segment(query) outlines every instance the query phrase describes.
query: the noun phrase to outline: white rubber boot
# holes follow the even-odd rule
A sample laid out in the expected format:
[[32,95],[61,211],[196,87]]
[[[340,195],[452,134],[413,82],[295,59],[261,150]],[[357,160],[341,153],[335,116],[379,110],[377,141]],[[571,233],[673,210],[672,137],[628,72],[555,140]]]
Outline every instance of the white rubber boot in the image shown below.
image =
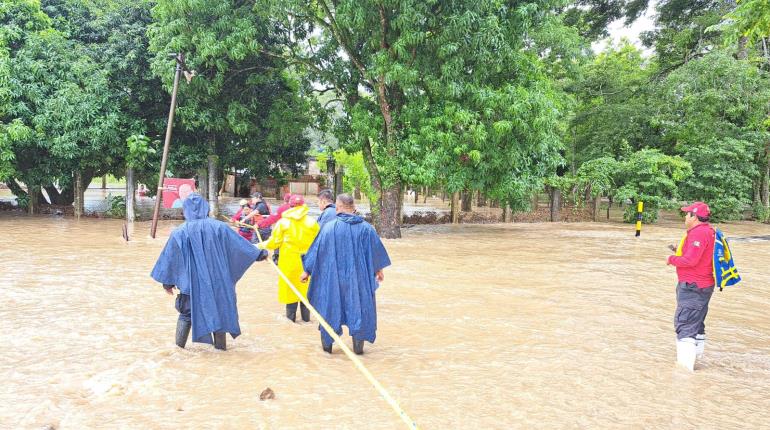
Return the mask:
[[696,340],[693,338],[684,338],[677,341],[677,363],[690,371],[694,371],[694,366],[696,358]]
[[700,359],[703,358],[705,346],[706,339],[706,335],[704,334],[697,334],[695,340],[696,338],[696,358]]

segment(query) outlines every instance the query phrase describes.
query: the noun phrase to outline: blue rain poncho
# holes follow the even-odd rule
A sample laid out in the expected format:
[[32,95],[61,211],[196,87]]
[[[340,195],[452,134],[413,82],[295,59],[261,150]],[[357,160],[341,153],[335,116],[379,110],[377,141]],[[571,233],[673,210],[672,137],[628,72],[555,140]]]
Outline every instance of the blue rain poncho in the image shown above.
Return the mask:
[[[311,275],[308,298],[316,309],[338,334],[342,333],[341,325],[346,325],[354,338],[372,343],[375,341],[377,324],[375,293],[379,285],[375,278],[376,272],[391,264],[388,254],[374,228],[359,216],[340,212],[335,218],[324,225],[310,248],[303,258],[304,270]],[[331,345],[334,340],[320,327],[324,344]]]
[[321,213],[317,219],[318,224],[322,227],[327,223],[335,219],[336,215],[336,204],[331,204],[325,208]]
[[191,303],[192,336],[193,342],[212,343],[210,333],[215,332],[229,332],[234,339],[240,334],[236,301],[235,285],[252,263],[256,261],[260,251],[243,239],[226,224],[208,217],[209,205],[199,194],[193,193],[183,202],[183,210],[186,221],[173,231],[151,273],[151,277],[158,282],[176,286],[182,294],[189,294]]

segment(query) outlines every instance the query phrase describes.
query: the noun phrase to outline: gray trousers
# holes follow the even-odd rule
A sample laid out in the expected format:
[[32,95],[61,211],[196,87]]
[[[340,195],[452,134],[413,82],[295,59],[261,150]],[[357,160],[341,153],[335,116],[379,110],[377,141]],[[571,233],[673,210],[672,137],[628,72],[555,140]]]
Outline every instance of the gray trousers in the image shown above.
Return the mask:
[[678,282],[676,290],[677,306],[674,318],[675,329],[677,334],[677,339],[690,338],[694,338],[699,334],[705,334],[705,320],[708,310],[708,305],[714,290],[713,286],[706,288],[698,288],[695,283]]

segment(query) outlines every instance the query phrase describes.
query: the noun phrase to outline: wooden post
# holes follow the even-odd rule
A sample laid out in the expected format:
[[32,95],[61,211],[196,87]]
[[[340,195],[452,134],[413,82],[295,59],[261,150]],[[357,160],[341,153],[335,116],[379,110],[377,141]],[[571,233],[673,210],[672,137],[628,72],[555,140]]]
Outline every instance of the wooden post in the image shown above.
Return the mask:
[[176,61],[176,66],[171,98],[170,109],[168,117],[163,151],[162,155],[161,166],[159,174],[158,187],[154,208],[151,229],[151,237],[155,238],[162,195],[165,174],[168,158],[169,147],[172,133],[172,128],[175,110],[177,94],[180,76],[182,71],[181,63],[184,59],[183,53],[175,57]]

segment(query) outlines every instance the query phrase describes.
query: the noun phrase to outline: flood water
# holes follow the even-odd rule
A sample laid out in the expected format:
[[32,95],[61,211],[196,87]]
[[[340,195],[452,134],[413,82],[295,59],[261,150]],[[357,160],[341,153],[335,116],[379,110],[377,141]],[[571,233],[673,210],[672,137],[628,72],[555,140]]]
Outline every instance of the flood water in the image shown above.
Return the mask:
[[[404,230],[404,239],[385,242],[393,262],[378,293],[379,332],[376,344],[367,344],[363,362],[423,429],[469,428],[766,428],[770,419],[770,241],[738,241],[731,247],[744,280],[739,287],[714,293],[707,321],[708,340],[705,357],[692,373],[676,368],[673,324],[675,272],[665,264],[666,245],[677,241],[685,230],[677,220],[644,227],[641,238],[634,238],[633,226],[617,223],[420,226]],[[402,422],[337,347],[331,357],[321,350],[316,322],[290,324],[276,298],[277,276],[266,261],[252,266],[237,286],[242,337],[229,341],[226,353],[198,343],[181,350],[173,344],[176,317],[172,299],[148,275],[176,222],[161,222],[156,240],[148,238],[149,223],[137,223],[130,242],[121,239],[122,221],[28,216],[0,212],[0,382],[0,428],[63,429],[293,428],[402,429]],[[747,223],[721,225],[728,236],[770,235],[770,226]],[[259,401],[259,394],[268,386],[277,394],[275,400]]]

